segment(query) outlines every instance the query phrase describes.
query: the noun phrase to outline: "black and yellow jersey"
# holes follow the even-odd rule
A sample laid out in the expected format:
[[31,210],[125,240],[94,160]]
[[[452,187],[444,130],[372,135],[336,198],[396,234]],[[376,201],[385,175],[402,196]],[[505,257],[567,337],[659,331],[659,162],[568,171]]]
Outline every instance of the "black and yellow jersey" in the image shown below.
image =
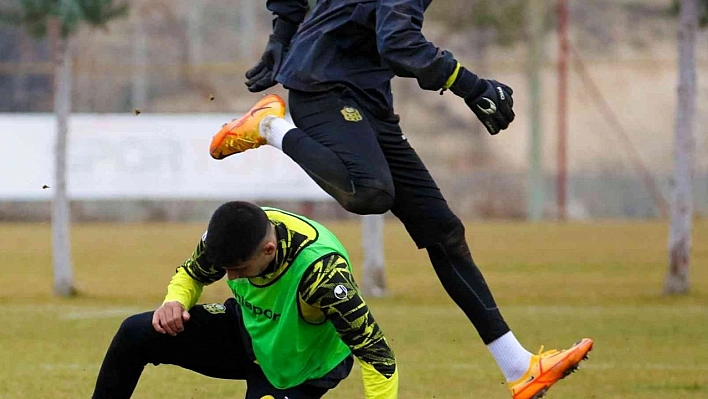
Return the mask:
[[[330,253],[314,261],[306,270],[298,286],[298,307],[301,318],[309,324],[332,323],[342,340],[357,358],[362,368],[366,398],[395,398],[397,394],[398,376],[394,354],[368,308],[351,273],[345,257],[336,253]],[[179,301],[187,310],[195,305],[204,287],[224,277],[226,271],[212,267],[205,255],[205,234],[199,242],[191,257],[179,266],[169,285],[165,301]],[[275,258],[261,275],[250,279],[254,285],[266,285],[280,276],[307,245],[315,239],[310,230],[298,223],[296,219],[279,217],[278,210],[269,210],[268,215],[275,228],[278,244]],[[343,301],[337,290],[345,290],[349,293]],[[286,212],[281,212],[286,215],[293,215]]]

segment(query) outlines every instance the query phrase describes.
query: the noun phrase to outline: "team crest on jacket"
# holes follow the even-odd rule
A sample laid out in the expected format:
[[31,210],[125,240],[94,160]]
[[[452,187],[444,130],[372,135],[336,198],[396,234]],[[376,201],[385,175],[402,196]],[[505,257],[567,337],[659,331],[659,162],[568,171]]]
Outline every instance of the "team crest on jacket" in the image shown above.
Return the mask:
[[358,122],[362,120],[363,119],[360,113],[356,108],[347,106],[342,109],[341,112],[345,120],[351,122]]

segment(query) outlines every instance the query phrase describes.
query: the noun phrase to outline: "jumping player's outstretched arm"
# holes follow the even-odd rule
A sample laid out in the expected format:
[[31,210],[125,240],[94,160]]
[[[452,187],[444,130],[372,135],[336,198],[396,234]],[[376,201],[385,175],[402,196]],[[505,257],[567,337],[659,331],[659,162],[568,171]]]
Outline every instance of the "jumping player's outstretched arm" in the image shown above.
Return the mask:
[[514,119],[512,89],[508,86],[493,80],[482,79],[462,66],[449,51],[441,50],[425,38],[422,32],[425,8],[422,0],[378,0],[376,12],[376,26],[377,46],[382,60],[398,76],[416,78],[420,87],[426,90],[450,90],[458,96],[463,98],[468,106],[485,126],[491,135],[507,128]]
[[[303,316],[307,319],[306,313],[313,317],[319,316],[324,318],[318,322],[330,321],[336,329],[344,343],[348,345],[361,366],[366,399],[397,399],[398,383],[398,376],[394,353],[388,344],[381,330],[369,310],[355,282],[345,259],[336,253],[322,258],[310,266],[301,280],[299,291]],[[315,318],[309,322],[317,322]]]
[[423,1],[405,0],[379,0],[376,12],[376,28],[377,46],[382,60],[399,76],[416,78],[421,88],[427,90],[438,90],[442,89],[449,77],[454,73],[457,63],[452,53],[440,49],[426,39],[422,33],[424,13]]

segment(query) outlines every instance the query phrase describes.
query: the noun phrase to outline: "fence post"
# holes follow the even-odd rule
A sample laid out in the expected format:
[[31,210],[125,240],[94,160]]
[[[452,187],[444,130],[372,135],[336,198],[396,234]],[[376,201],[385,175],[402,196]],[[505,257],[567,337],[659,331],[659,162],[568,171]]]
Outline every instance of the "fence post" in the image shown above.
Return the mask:
[[381,297],[386,295],[386,287],[384,267],[384,241],[383,237],[384,215],[365,215],[361,217],[362,225],[363,269],[363,284],[362,289],[365,296],[372,297]]

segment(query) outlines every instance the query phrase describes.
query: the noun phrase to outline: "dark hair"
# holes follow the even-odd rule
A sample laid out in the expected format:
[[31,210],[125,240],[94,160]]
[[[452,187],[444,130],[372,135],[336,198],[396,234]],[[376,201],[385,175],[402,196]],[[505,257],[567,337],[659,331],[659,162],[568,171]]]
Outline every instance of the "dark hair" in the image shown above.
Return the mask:
[[214,267],[223,268],[245,261],[253,255],[267,234],[270,222],[263,210],[253,203],[241,201],[232,201],[221,205],[213,214],[209,223],[205,243],[206,258]]

